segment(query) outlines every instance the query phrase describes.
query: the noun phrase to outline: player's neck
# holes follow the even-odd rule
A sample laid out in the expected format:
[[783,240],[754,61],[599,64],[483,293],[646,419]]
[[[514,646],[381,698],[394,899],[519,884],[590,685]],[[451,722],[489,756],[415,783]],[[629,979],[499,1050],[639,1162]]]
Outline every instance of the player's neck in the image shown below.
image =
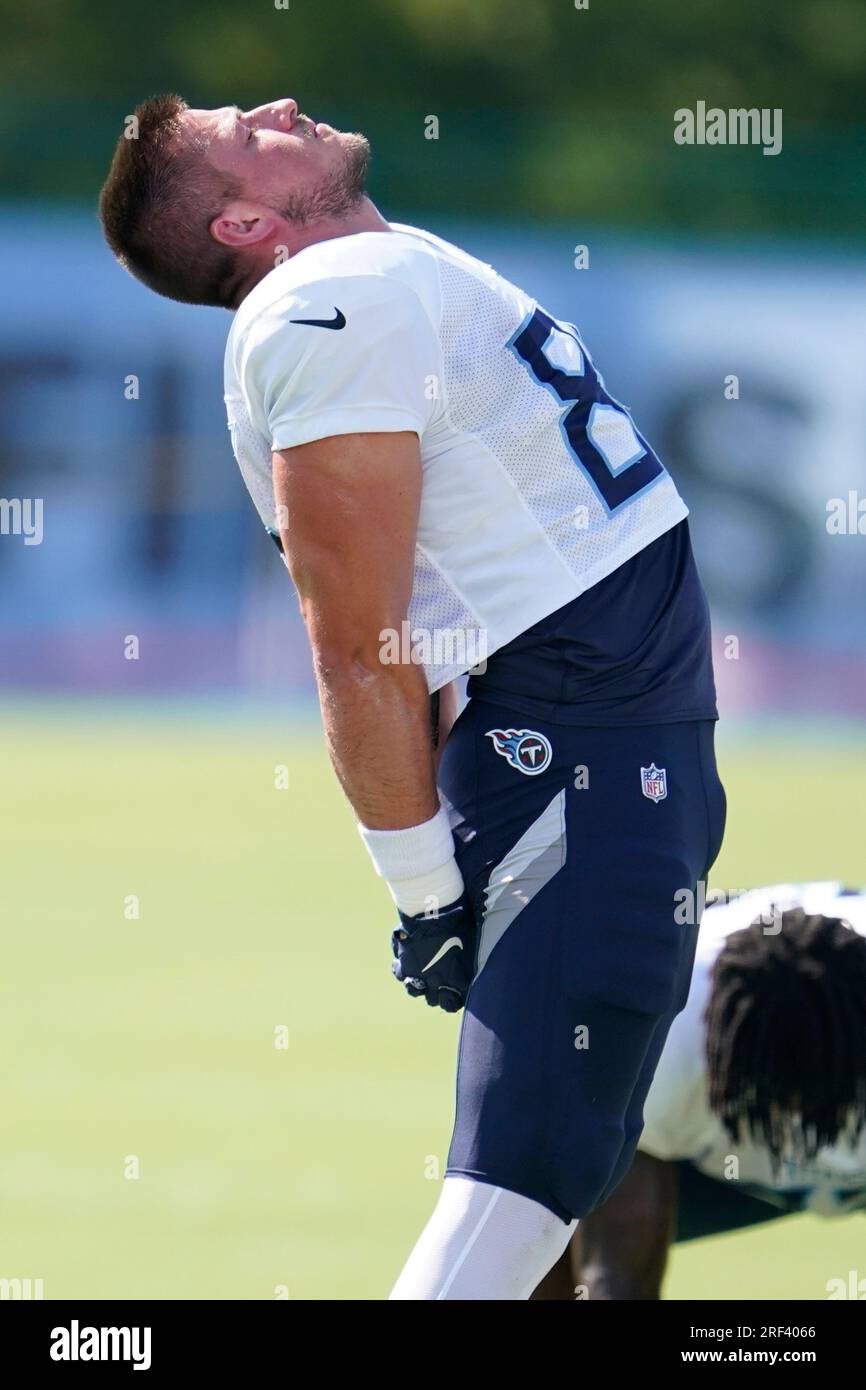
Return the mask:
[[323,241],[364,232],[389,232],[393,229],[368,197],[364,197],[358,205],[349,212],[337,217],[325,218],[313,224],[298,228],[289,243],[289,252],[292,256],[305,247]]
[[[308,246],[329,240],[365,232],[391,232],[392,228],[369,198],[365,197],[358,206],[344,215],[324,218],[312,224],[288,228],[280,235],[281,260],[290,259]],[[269,260],[254,266],[239,286],[234,301],[234,308],[238,306],[256,285],[281,261]]]

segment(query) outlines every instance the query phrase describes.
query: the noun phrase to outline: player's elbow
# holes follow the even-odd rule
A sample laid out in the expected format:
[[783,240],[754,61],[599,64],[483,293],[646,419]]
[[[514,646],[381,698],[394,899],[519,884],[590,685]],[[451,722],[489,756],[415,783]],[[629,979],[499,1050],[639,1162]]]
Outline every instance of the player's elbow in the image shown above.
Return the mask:
[[351,632],[340,635],[331,634],[325,639],[311,639],[314,669],[320,689],[335,696],[343,694],[360,696],[383,685],[402,684],[406,675],[405,666],[392,662],[378,630],[365,633]]
[[312,645],[314,669],[319,686],[327,690],[334,690],[345,687],[365,688],[374,683],[379,674],[379,663],[375,652],[371,650],[368,644],[355,642],[344,644]]
[[317,680],[324,686],[349,683],[364,686],[377,678],[383,667],[385,624],[377,618],[354,611],[344,597],[342,603],[315,603],[302,600],[302,611],[308,634]]

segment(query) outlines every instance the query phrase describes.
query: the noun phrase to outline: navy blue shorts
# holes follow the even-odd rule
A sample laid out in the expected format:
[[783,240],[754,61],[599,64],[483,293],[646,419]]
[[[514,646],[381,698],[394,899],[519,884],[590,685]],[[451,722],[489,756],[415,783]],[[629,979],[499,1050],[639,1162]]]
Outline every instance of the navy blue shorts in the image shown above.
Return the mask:
[[669,1026],[687,998],[699,924],[686,906],[718,854],[724,828],[725,797],[715,766],[712,721],[615,728],[587,728],[528,720],[503,706],[472,700],[447,739],[440,768],[440,791],[453,810],[458,860],[481,926],[475,972],[463,1018],[459,1048],[456,1115],[447,1173],[472,1176],[534,1199],[567,1221],[585,1215],[609,1195],[628,1169],[641,1130],[643,1105]]

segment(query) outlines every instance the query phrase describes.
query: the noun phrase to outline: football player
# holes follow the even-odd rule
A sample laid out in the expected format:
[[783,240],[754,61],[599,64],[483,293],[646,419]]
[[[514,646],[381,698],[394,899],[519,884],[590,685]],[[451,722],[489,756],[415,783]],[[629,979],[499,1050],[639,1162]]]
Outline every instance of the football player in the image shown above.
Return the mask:
[[740,1229],[807,1210],[828,1218],[866,1208],[866,896],[830,882],[763,888],[709,908],[703,920],[688,1003],[671,1028],[645,1107],[645,1126],[632,1167],[614,1194],[583,1222],[566,1255],[536,1293],[536,1298],[659,1299],[670,1244]]
[[[329,752],[376,871],[388,884],[400,918],[393,936],[394,971],[409,993],[450,1012],[465,1006],[459,1050],[456,1120],[441,1198],[392,1295],[396,1299],[526,1299],[563,1251],[577,1220],[595,1208],[628,1169],[641,1127],[643,1102],[671,1020],[686,1001],[697,927],[674,920],[678,893],[695,891],[719,852],[725,808],[712,745],[716,713],[707,607],[690,546],[686,508],[667,470],[603,381],[579,333],[477,259],[427,231],[387,221],[365,194],[368,140],[304,116],[290,97],[255,108],[191,109],[177,96],[148,99],[119,142],[100,202],[107,242],[126,268],[159,294],[234,311],[225,357],[225,397],[235,454],[263,523],[281,545],[307,624]],[[453,727],[452,681],[471,670],[468,704]],[[437,772],[430,716],[431,694],[444,747]]]

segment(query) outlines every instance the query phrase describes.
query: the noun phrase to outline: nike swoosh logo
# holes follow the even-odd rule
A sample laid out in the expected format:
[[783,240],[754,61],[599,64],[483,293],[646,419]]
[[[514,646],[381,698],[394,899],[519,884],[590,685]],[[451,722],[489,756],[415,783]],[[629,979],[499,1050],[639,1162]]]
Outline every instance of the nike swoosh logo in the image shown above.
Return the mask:
[[454,936],[446,941],[422,969],[422,973],[424,973],[440,960],[451,949],[456,946],[462,949],[463,944],[460,938]]
[[307,319],[291,320],[291,323],[337,330],[344,328],[347,322],[344,314],[335,305],[335,318],[331,320],[315,319]]

